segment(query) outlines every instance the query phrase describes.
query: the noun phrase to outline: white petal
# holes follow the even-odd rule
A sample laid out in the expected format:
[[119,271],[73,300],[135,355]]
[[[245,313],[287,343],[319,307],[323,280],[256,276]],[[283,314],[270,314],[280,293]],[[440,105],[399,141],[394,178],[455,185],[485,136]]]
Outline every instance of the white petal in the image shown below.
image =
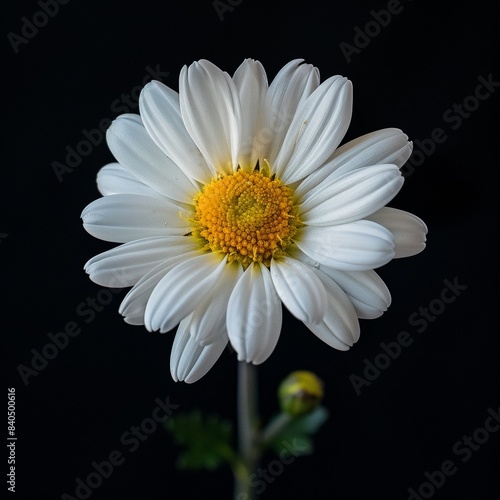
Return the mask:
[[401,168],[411,154],[412,146],[407,137],[400,129],[388,128],[364,135],[347,143],[336,150],[329,161],[302,181],[296,190],[297,195],[303,199],[314,192],[315,188],[321,188],[325,182],[331,182],[342,175],[360,168],[380,164],[394,164]]
[[193,239],[185,236],[172,236],[170,237],[157,237],[138,240],[126,243],[93,257],[84,266],[85,271],[90,275],[90,279],[100,285],[112,287],[127,287],[136,284],[139,279],[170,257],[184,254],[196,248]]
[[295,240],[296,245],[307,255],[314,260],[329,267],[346,271],[358,271],[372,269],[385,265],[394,257],[394,239],[392,233],[380,225],[366,220],[329,227],[306,226],[300,229]]
[[201,250],[196,250],[187,253],[173,256],[167,259],[142,277],[137,283],[127,294],[124,298],[119,308],[119,313],[123,315],[126,323],[138,325],[145,325],[144,313],[147,303],[154,289],[159,282],[166,274],[170,270],[178,264],[192,257],[203,254]]
[[385,207],[365,218],[367,219],[376,222],[389,230],[394,235],[395,243],[395,258],[399,258],[411,256],[419,253],[424,250],[426,241],[427,227],[421,219],[410,213],[401,210]]
[[336,270],[323,266],[319,269],[335,281],[347,295],[351,301],[356,311],[358,317],[364,319],[373,319],[382,315],[387,309],[391,302],[391,296],[387,287],[383,281],[375,271],[350,271],[348,272]]
[[180,103],[181,114],[186,128],[203,155],[208,164],[212,167],[213,172],[230,173],[236,170],[241,139],[241,109],[237,89],[231,77],[209,61],[201,60],[181,69],[179,85]]
[[117,194],[136,194],[164,199],[164,196],[159,193],[140,181],[121,165],[115,162],[102,167],[97,174],[97,186],[99,191],[103,196],[107,196]]
[[393,165],[378,165],[356,170],[339,177],[332,184],[326,183],[324,188],[317,187],[313,196],[308,197],[300,206],[300,219],[309,225],[317,225],[321,226],[335,224],[340,224],[358,220],[374,212],[392,200],[402,187],[404,180],[397,166]]
[[228,303],[227,314],[227,325],[230,342],[238,354],[238,360],[259,364],[265,361],[274,350],[280,335],[282,320],[282,307],[267,268],[260,264],[252,264],[244,272],[235,286]]
[[139,103],[140,112],[146,129],[153,140],[157,145],[182,171],[186,177],[205,183],[215,174],[207,165],[203,156],[187,131],[181,116],[178,93],[158,81],[152,81],[145,86],[140,94]]
[[194,197],[197,193],[197,189],[190,179],[188,179],[175,163],[158,147],[147,132],[138,115],[124,114],[115,119],[107,131],[106,137],[109,148],[119,163],[125,167],[132,175],[151,188],[172,200],[188,203],[192,203]]
[[182,321],[177,330],[171,352],[170,365],[171,374],[174,381],[183,381],[187,383],[193,383],[200,379],[211,369],[222,353],[228,342],[227,335],[224,335],[215,342],[208,346],[202,346],[197,343],[194,338],[190,335],[189,330],[184,324],[186,320]]
[[191,317],[189,329],[190,333],[199,345],[209,345],[218,339],[222,333],[227,332],[226,325],[226,313],[229,299],[237,282],[243,271],[241,266],[237,261],[227,264],[225,270],[216,286],[212,289],[210,294],[206,294],[205,299],[190,316]]
[[352,86],[350,81],[340,76],[334,76],[324,82],[304,101],[299,106],[285,138],[283,145],[273,167],[285,183],[292,183],[298,181],[316,170],[329,158],[342,140],[350,122],[352,111]]
[[310,324],[306,323],[306,326],[322,340],[332,347],[342,350],[347,350],[355,342],[359,339],[360,329],[358,318],[355,310],[351,302],[348,297],[336,283],[325,274],[317,270],[313,270],[323,284],[328,296],[328,307],[322,322],[318,325]]
[[197,308],[205,294],[209,294],[226,268],[227,256],[223,260],[220,254],[212,253],[207,253],[186,260],[172,268],[162,279],[154,289],[147,304],[145,314],[145,326],[150,331],[159,330],[162,334],[172,329]]
[[394,164],[401,168],[411,155],[412,149],[412,143],[408,140],[408,136],[398,129],[394,128],[386,128],[363,135],[343,145],[334,152],[332,158],[338,166],[348,171],[365,166],[377,164]]
[[[342,351],[346,351],[350,349],[351,345],[346,344],[339,339],[330,328],[326,323],[325,319],[317,324],[305,323],[308,329],[329,346],[335,349]],[[328,317],[331,318],[331,315]]]
[[100,198],[89,204],[81,214],[84,228],[93,236],[106,241],[122,243],[134,240],[156,236],[181,235],[188,231],[185,218],[179,215],[180,210],[178,206],[165,199],[129,194],[118,194]]
[[296,59],[285,65],[276,76],[269,87],[266,98],[264,127],[258,137],[262,149],[261,163],[265,158],[273,166],[283,143],[284,139],[298,107],[319,85],[320,79],[318,69],[308,64],[301,64],[303,59]]
[[238,68],[233,77],[238,93],[241,104],[241,111],[244,118],[242,121],[242,131],[240,153],[238,159],[238,163],[244,170],[249,171],[253,170],[259,158],[260,149],[258,132],[263,125],[264,102],[268,86],[267,77],[264,69],[260,62],[250,59],[246,59]]
[[272,260],[270,269],[273,282],[277,292],[283,303],[293,316],[306,323],[319,323],[323,318],[325,314],[327,306],[327,295],[322,283],[309,266],[299,261],[292,258],[285,258],[279,261]]

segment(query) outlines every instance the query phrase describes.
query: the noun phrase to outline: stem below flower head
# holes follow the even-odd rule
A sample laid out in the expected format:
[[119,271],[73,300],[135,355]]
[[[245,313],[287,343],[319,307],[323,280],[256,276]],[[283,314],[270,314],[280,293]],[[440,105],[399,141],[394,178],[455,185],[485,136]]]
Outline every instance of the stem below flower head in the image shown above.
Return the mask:
[[239,460],[233,470],[235,481],[235,485],[234,500],[253,500],[255,497],[255,491],[251,488],[250,479],[257,466],[258,458],[258,453],[256,447],[257,401],[256,366],[241,360],[238,364],[237,401],[238,434]]

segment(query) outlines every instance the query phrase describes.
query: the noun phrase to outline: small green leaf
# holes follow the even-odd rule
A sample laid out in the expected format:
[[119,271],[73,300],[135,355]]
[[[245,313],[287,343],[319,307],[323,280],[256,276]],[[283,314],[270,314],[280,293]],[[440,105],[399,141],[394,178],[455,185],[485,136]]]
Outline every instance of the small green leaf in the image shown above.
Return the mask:
[[178,457],[177,466],[181,469],[188,469],[193,470],[206,469],[213,470],[226,463],[232,463],[235,459],[235,454],[232,447],[233,431],[231,422],[222,420],[216,415],[207,416],[198,411],[188,414],[178,415],[169,419],[165,422],[165,427],[172,433],[177,444],[182,446],[183,450]]
[[272,438],[266,445],[279,453],[286,447],[289,452],[291,446],[295,455],[307,455],[313,453],[313,441],[310,436],[316,433],[329,416],[328,412],[325,408],[320,406],[310,413],[300,417],[291,418]]

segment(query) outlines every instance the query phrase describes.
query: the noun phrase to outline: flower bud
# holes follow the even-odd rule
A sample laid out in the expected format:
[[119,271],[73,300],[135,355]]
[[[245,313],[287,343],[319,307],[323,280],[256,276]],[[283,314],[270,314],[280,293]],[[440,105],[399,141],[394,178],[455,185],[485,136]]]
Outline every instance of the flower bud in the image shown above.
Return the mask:
[[290,373],[283,381],[278,388],[278,395],[282,411],[292,416],[300,416],[309,413],[318,406],[323,396],[323,383],[315,374],[309,371],[301,370]]

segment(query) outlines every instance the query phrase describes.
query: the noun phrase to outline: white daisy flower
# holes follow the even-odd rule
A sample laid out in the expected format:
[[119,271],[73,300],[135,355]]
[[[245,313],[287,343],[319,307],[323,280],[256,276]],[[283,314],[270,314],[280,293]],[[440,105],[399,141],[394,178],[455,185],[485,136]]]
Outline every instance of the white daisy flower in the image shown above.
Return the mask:
[[175,381],[195,382],[212,367],[229,341],[240,360],[259,365],[269,357],[278,342],[282,321],[282,304],[330,347],[346,351],[359,339],[359,318],[377,318],[387,309],[391,300],[388,289],[374,270],[394,258],[411,256],[424,250],[427,227],[417,216],[384,206],[398,193],[404,181],[399,169],[409,157],[413,146],[399,129],[386,129],[368,134],[339,147],[351,119],[352,91],[350,80],[336,75],[320,84],[318,69],[297,59],[285,65],[269,86],[265,71],[258,61],[246,59],[231,77],[206,59],[181,69],[178,93],[159,82],[147,83],[140,96],[140,115],[126,114],[116,118],[107,133],[107,143],[117,162],[102,167],[96,181],[103,196],[86,207],[82,214],[84,228],[94,237],[123,244],[89,260],[84,268],[96,284],[114,287],[132,287],[118,309],[128,324],[143,325],[150,331],[168,332],[178,326],[171,354],[171,372]]

